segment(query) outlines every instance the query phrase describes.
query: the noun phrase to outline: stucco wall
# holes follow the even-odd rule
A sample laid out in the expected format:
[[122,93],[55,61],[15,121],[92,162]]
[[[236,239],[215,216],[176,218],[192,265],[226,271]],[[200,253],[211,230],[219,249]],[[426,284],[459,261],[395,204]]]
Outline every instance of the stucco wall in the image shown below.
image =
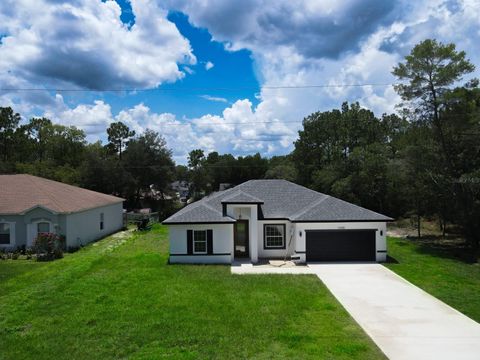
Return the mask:
[[10,245],[0,245],[1,248],[5,248],[12,249],[23,246],[32,246],[33,241],[36,236],[36,222],[49,222],[51,227],[50,230],[53,232],[64,235],[64,221],[62,221],[61,215],[54,214],[42,208],[35,208],[22,215],[0,215],[0,222],[5,222],[10,223],[11,233],[13,229],[12,238],[11,236],[12,242]]
[[[67,247],[84,245],[93,241],[101,238],[117,231],[121,229],[123,225],[123,207],[122,203],[100,207],[76,213],[66,215],[66,237]],[[100,214],[104,213],[104,226],[103,230],[100,230]]]
[[252,262],[257,262],[259,257],[259,249],[258,249],[260,240],[258,236],[258,210],[256,204],[227,204],[227,215],[233,218],[238,219],[248,220],[249,224],[249,256]]
[[[286,252],[288,256],[292,254],[295,248],[295,238],[293,233],[292,241],[289,247],[289,244],[291,236],[291,232],[295,226],[291,222],[283,220],[262,220],[258,222],[258,254],[259,258],[281,258],[285,257]],[[264,224],[285,224],[285,249],[264,249]]]
[[[231,263],[233,260],[233,224],[196,224],[186,225],[183,224],[179,225],[169,225],[170,255],[170,263]],[[187,230],[212,230],[213,251],[213,255],[187,255]],[[215,255],[216,254],[223,254],[221,255]]]
[[12,249],[18,246],[21,246],[25,244],[25,226],[23,226],[23,216],[0,215],[0,223],[8,223],[10,227],[10,244],[0,244],[0,249]]
[[[305,252],[306,248],[305,239],[306,237],[305,230],[312,230],[317,229],[321,230],[350,229],[350,230],[357,229],[376,229],[376,261],[381,262],[386,261],[386,252],[387,248],[386,239],[386,222],[337,222],[333,223],[296,223],[295,236],[295,250],[300,252],[301,261],[306,261]],[[302,235],[300,237],[300,231]]]
[[[14,248],[22,246],[32,246],[33,241],[36,236],[37,229],[36,224],[39,222],[50,222],[50,231],[66,237],[67,247],[83,245],[97,239],[101,238],[122,228],[123,224],[123,208],[122,203],[115,204],[72,214],[54,214],[47,210],[42,208],[35,208],[22,215],[0,215],[0,222],[8,222],[14,230],[14,243],[9,245],[0,245],[1,248]],[[100,231],[100,213],[104,213],[104,229]]]

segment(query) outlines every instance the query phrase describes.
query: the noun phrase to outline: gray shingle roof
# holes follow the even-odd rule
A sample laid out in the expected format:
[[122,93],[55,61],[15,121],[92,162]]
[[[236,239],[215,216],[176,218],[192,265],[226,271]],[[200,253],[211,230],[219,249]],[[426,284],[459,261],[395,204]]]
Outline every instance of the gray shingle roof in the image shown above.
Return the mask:
[[224,191],[214,193],[198,201],[187,206],[164,221],[165,224],[209,222],[234,222],[235,220],[222,214],[222,202],[247,203],[259,203],[259,217],[266,219],[288,219],[294,222],[319,222],[342,221],[388,221],[393,220],[386,216],[358,206],[328,195],[317,192],[285,180],[250,180],[235,187]]
[[251,203],[255,204],[256,203],[262,203],[264,202],[260,199],[254,196],[252,196],[242,191],[237,191],[239,192],[234,193],[223,198],[222,199],[222,203],[241,203],[246,204]]

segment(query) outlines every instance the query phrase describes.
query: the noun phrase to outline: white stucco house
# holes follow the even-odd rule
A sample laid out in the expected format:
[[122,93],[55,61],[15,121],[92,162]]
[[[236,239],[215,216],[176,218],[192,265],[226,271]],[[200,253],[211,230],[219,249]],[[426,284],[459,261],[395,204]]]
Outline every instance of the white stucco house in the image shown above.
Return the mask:
[[83,245],[117,231],[123,227],[123,203],[124,199],[46,179],[24,174],[16,175],[0,175],[0,248],[14,249],[22,246],[31,247],[38,233],[49,232],[65,236],[67,248]]
[[251,180],[230,189],[214,193],[185,207],[164,221],[169,228],[170,244],[170,263],[231,263],[237,259],[248,258],[254,263],[261,259],[281,258],[285,257],[302,262],[309,261],[385,261],[387,256],[386,239],[386,222],[393,220],[389,217],[284,180]]

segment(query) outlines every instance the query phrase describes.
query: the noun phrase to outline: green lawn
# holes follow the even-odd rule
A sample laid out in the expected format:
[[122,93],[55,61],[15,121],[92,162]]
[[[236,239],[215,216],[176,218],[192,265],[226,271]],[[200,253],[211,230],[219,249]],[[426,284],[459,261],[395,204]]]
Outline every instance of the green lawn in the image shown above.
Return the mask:
[[395,238],[388,238],[388,254],[399,263],[386,263],[387,267],[419,287],[480,323],[480,265],[466,263],[454,257],[455,249],[446,249],[433,243],[422,243],[418,244],[413,241]]
[[153,230],[145,234],[135,234],[126,240],[110,237],[53,263],[39,263],[23,260],[0,261],[0,359],[101,359],[118,358],[147,359],[246,358],[267,359],[298,358],[309,359],[385,359],[383,355],[316,277],[279,275],[232,276],[228,266],[167,265],[167,229],[157,225]]

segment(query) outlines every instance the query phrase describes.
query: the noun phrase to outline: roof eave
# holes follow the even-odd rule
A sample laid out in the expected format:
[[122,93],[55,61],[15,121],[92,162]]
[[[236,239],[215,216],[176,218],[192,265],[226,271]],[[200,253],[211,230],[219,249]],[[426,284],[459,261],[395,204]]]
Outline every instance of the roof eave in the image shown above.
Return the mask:
[[386,218],[388,219],[357,219],[351,220],[353,219],[347,220],[349,219],[333,220],[289,220],[293,223],[328,223],[349,222],[390,222],[395,221],[395,220],[391,218]]
[[185,222],[177,222],[163,221],[162,224],[165,225],[187,225],[206,224],[227,224],[225,225],[232,224],[233,224],[237,221],[233,219],[230,221],[201,221],[191,222],[193,221]]
[[262,201],[254,201],[250,202],[240,201],[223,201],[220,203],[224,204],[228,204],[243,205],[255,205],[264,204],[264,202]]

